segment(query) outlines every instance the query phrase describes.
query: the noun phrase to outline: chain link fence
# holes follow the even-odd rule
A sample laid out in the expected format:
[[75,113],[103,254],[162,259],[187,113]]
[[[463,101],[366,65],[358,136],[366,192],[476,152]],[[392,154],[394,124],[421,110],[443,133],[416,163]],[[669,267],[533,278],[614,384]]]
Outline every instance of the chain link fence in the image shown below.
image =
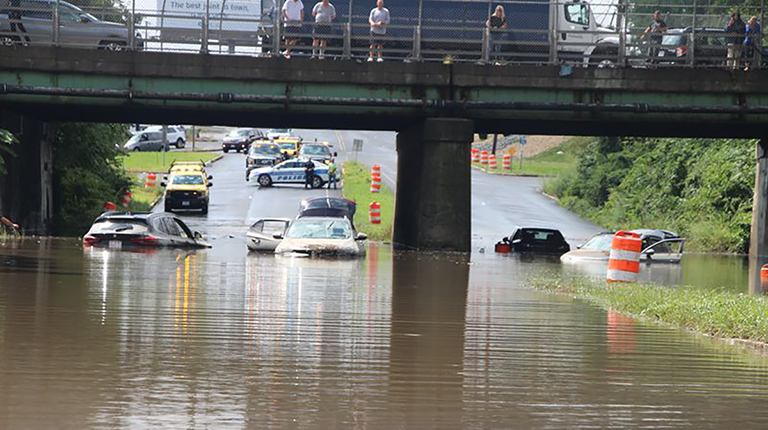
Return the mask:
[[[296,20],[281,11],[287,1],[289,10],[295,8],[297,0],[48,0],[0,0],[0,44],[25,46],[46,45],[117,50],[128,50],[322,58],[397,61],[429,61],[504,64],[557,64],[648,67],[720,67],[739,68],[746,63],[760,68],[763,52],[762,29],[750,37],[741,23],[727,27],[736,6],[704,3],[692,0],[679,3],[636,3],[614,0],[587,3],[582,1],[540,0],[493,1],[481,0],[386,0],[390,21],[374,33],[368,19],[376,6],[373,0],[332,0],[336,16],[329,22],[316,23],[313,13],[316,1],[303,3],[303,16]],[[744,24],[752,17],[759,23],[763,22],[763,4],[742,8]],[[657,10],[660,16],[654,25],[654,14]]]

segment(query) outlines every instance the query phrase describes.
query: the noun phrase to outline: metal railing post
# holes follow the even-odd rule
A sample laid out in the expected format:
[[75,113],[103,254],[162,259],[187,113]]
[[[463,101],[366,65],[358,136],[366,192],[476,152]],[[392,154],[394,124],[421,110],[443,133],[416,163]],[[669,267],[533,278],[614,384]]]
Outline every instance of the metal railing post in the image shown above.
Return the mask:
[[282,15],[281,9],[278,8],[277,14],[274,19],[273,24],[273,38],[274,36],[273,45],[273,51],[275,56],[279,56],[280,54],[281,25],[281,13]]
[[490,60],[490,28],[486,27],[483,32],[483,36],[481,52],[481,61],[484,63],[488,63]]
[[617,55],[617,61],[619,65],[623,67],[627,65],[626,56],[627,45],[626,24],[626,10],[623,0],[619,0],[617,7],[618,7],[617,20],[616,26],[619,33],[619,47]]
[[550,35],[550,44],[549,60],[550,64],[558,64],[558,54],[559,32],[559,4],[557,1],[551,2],[554,6],[553,20],[552,27],[549,33]]
[[689,44],[688,45],[688,49],[689,49],[687,62],[690,67],[695,67],[695,56],[696,40],[697,8],[697,1],[693,0],[693,5],[692,24]]
[[127,13],[128,39],[128,50],[135,50],[135,26],[133,14],[130,12]]
[[208,52],[209,25],[209,17],[207,9],[204,17],[203,15],[202,22],[203,26],[202,30],[201,41],[201,54],[207,54]]
[[761,65],[763,57],[762,53],[763,39],[764,12],[765,1],[761,0],[760,11],[760,26],[761,30],[760,34],[756,34],[757,40],[752,40],[755,47],[754,51],[754,58],[750,67],[753,67],[757,69],[761,69]]
[[53,31],[52,33],[53,39],[52,41],[54,46],[59,47],[60,45],[60,0],[56,0],[55,7],[53,14]]
[[414,28],[414,32],[412,52],[412,59],[415,61],[421,61],[421,44],[422,36],[421,25],[417,24]]
[[351,47],[352,39],[351,41],[352,34],[352,30],[351,23],[347,22],[348,23],[344,23],[344,29],[343,52],[343,58],[347,60],[351,59]]

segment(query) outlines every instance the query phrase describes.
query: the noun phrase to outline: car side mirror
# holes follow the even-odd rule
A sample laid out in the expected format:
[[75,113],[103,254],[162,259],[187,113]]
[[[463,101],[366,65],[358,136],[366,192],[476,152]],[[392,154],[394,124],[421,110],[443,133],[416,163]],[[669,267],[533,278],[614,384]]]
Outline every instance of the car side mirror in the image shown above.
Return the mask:
[[81,15],[80,18],[80,22],[83,23],[89,23],[90,21],[90,19],[85,15]]
[[281,233],[277,233],[273,234],[273,236],[274,239],[282,240],[284,237],[285,236]]
[[203,239],[203,237],[201,233],[197,231],[196,230],[193,234],[194,238],[197,239]]
[[167,185],[167,183],[165,182],[161,182],[160,185],[162,187],[166,187]]
[[644,254],[648,255],[649,257],[654,255],[655,254],[655,250],[652,248],[645,251]]
[[363,233],[358,233],[355,239],[355,240],[359,241],[363,241],[368,239],[367,235]]

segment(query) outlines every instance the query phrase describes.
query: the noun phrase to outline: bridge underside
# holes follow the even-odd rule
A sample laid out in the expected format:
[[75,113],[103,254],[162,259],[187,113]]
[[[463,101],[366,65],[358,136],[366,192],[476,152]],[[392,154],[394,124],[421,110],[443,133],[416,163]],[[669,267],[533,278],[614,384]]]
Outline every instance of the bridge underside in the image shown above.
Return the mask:
[[398,62],[372,63],[139,52],[114,52],[58,48],[0,47],[0,108],[49,120],[108,122],[140,122],[246,126],[402,130],[416,126],[428,118],[460,118],[474,121],[475,131],[519,134],[622,135],[626,136],[759,137],[768,119],[768,71],[744,73],[717,69],[621,69],[575,68],[569,73],[553,66],[482,66],[467,64],[402,63]]

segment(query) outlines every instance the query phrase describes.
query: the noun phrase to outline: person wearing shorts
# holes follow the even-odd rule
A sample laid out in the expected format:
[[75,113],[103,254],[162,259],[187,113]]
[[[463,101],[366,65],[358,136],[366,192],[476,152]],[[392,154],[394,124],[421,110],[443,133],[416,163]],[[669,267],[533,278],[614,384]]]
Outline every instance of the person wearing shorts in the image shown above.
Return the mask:
[[311,13],[315,18],[315,25],[313,33],[313,49],[312,58],[316,57],[320,59],[324,59],[325,47],[327,46],[328,38],[332,33],[332,22],[336,17],[335,7],[331,4],[329,0],[322,0],[315,5]]
[[377,0],[376,7],[372,9],[369,16],[370,34],[370,51],[368,61],[370,62],[374,61],[374,58],[377,52],[377,61],[379,62],[383,61],[382,54],[385,35],[386,37],[386,27],[390,22],[390,14],[388,9],[384,8],[384,0]]
[[301,28],[304,18],[304,6],[301,0],[286,0],[282,7],[281,12],[282,17],[285,24],[285,42],[286,48],[284,54],[285,58],[290,58],[291,54],[291,48],[297,44],[300,38]]

